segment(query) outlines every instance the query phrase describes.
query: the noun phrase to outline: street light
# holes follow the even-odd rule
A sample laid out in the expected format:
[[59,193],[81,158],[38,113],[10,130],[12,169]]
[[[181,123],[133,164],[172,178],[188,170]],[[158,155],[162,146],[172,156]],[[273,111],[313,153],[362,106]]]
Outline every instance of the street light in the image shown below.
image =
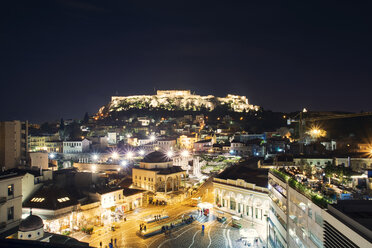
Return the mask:
[[181,156],[186,157],[190,156],[189,155],[189,152],[187,150],[183,150],[181,153]]
[[132,159],[134,157],[134,153],[130,151],[129,152],[128,151],[126,155],[127,159]]
[[170,159],[174,154],[172,150],[171,150],[167,152],[167,155]]
[[145,152],[144,150],[141,150],[137,153],[140,153],[138,154],[142,156],[146,153]]
[[127,161],[123,160],[120,162],[121,167],[122,166],[126,166],[128,164]]
[[153,133],[151,136],[150,134],[150,138],[149,136],[151,142],[155,141],[156,139],[156,137]]
[[98,160],[99,156],[97,154],[93,154],[92,157],[93,160],[96,161]]
[[53,153],[52,153],[49,155],[50,159],[54,159],[56,155]]
[[112,158],[115,159],[116,159],[120,156],[119,155],[117,152],[113,152],[112,154]]

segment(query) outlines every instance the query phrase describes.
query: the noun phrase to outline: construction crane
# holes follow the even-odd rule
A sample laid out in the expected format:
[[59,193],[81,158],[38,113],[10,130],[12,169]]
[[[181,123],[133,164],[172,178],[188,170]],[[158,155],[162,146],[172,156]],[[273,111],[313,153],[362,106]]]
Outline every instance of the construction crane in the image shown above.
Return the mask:
[[[315,117],[308,117],[304,118],[303,115],[308,112],[306,108],[303,109],[303,110],[296,115],[293,119],[289,119],[287,120],[287,124],[289,125],[293,122],[298,122],[299,124],[299,135],[300,153],[303,153],[304,135],[305,125],[307,122],[311,122],[329,120],[336,119],[349,118],[367,116],[372,116],[372,112],[357,113],[349,114],[335,114],[327,116]],[[297,120],[295,119],[298,118]]]

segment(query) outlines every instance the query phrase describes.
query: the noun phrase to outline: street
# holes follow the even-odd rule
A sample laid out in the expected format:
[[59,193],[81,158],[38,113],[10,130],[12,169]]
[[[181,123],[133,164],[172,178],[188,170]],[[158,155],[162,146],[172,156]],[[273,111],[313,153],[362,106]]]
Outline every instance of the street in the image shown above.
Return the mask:
[[[114,247],[144,247],[148,248],[173,247],[183,248],[200,247],[247,247],[249,245],[240,240],[240,234],[238,229],[231,226],[231,215],[226,214],[227,220],[224,224],[217,221],[213,209],[208,217],[201,215],[196,207],[191,206],[191,198],[201,197],[202,201],[213,202],[213,195],[212,178],[210,178],[188,199],[181,203],[168,206],[157,206],[151,205],[134,210],[126,215],[127,221],[118,222],[115,231],[111,231],[111,226],[95,227],[93,234],[89,235],[82,233],[76,233],[71,236],[83,242],[87,242],[94,247],[100,247],[100,242],[102,242],[102,247],[108,247],[112,239]],[[145,225],[149,228],[171,222],[181,217],[191,215],[196,219],[193,223],[185,225],[172,229],[171,233],[166,235],[162,233],[148,238],[144,238],[137,234],[139,227],[145,217],[159,214],[169,216],[169,218]],[[244,220],[243,227],[248,227],[253,228],[249,222]],[[255,245],[250,247],[264,247]],[[204,231],[202,231],[202,225],[204,225]],[[262,230],[258,230],[258,233],[262,232]]]

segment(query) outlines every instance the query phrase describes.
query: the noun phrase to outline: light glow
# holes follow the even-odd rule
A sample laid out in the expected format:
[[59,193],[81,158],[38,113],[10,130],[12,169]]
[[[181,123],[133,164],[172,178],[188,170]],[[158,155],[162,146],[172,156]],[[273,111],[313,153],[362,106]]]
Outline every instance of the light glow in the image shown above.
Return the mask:
[[130,151],[128,153],[127,151],[126,158],[128,159],[132,159],[134,157],[134,153]]
[[189,152],[186,150],[185,150],[181,152],[181,156],[185,157],[189,156]]
[[173,157],[174,154],[173,151],[172,152],[171,150],[167,152],[167,155],[169,158]]
[[115,159],[116,159],[120,156],[119,155],[117,152],[113,152],[112,154],[112,158]]

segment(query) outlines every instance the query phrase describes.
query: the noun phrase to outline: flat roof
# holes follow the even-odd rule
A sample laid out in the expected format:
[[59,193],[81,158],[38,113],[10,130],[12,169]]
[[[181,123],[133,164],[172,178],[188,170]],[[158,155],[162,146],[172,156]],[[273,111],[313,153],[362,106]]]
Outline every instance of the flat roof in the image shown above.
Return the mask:
[[266,169],[258,169],[257,166],[257,160],[255,159],[250,161],[248,161],[248,164],[244,163],[236,165],[233,165],[226,169],[217,176],[216,178],[225,179],[225,180],[230,179],[234,180],[241,179],[249,183],[251,183],[261,187],[267,187],[268,181],[268,170]]

